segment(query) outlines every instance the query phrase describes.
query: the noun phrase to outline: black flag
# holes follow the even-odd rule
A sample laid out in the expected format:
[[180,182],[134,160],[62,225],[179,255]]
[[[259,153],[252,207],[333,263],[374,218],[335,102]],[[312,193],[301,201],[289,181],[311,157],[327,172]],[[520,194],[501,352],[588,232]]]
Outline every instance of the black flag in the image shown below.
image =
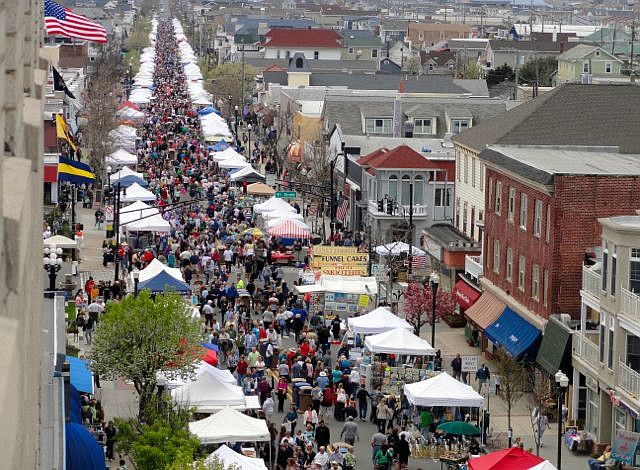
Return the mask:
[[67,87],[62,77],[55,67],[52,66],[53,77],[54,85],[54,91],[63,91],[68,96],[73,99],[75,99],[75,97],[71,91]]

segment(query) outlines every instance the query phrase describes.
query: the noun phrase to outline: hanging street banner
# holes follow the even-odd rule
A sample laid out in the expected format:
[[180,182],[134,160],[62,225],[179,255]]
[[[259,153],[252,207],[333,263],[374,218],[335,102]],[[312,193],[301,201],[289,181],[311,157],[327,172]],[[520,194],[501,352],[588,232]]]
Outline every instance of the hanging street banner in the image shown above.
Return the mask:
[[359,252],[356,247],[315,246],[313,248],[312,269],[319,271],[323,274],[353,276],[366,276],[368,272],[368,264],[369,258],[367,253]]

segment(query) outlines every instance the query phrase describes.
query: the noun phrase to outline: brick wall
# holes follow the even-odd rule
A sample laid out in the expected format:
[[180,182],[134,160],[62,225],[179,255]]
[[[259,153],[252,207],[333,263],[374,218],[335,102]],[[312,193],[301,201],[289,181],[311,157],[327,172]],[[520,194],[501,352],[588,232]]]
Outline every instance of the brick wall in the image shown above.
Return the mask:
[[[640,177],[588,176],[559,176],[555,178],[552,195],[546,193],[541,187],[527,185],[488,167],[486,180],[485,203],[486,207],[485,226],[486,234],[484,258],[484,274],[493,283],[533,312],[545,318],[552,313],[567,313],[578,319],[580,312],[580,291],[582,280],[582,268],[585,250],[601,244],[601,228],[597,222],[598,218],[618,215],[633,214],[640,208]],[[535,237],[533,231],[535,200],[539,200],[543,203],[540,237]],[[520,217],[521,195],[524,191],[528,195],[526,231],[520,228]],[[532,298],[532,275],[533,263],[539,265],[539,299]],[[524,289],[518,289],[518,261],[520,255],[524,255],[526,260]],[[513,264],[511,282],[506,279],[506,247],[513,247]],[[498,181],[502,182],[502,204],[500,216],[495,211],[496,185]],[[500,244],[500,262],[499,273],[494,272],[494,242],[497,238]],[[509,193],[511,187],[516,191],[513,223],[509,221]],[[544,303],[544,271],[548,270],[548,286],[546,307]],[[547,206],[550,211],[549,241],[546,240],[547,222]],[[493,189],[489,190],[488,184],[493,184]],[[491,194],[492,202],[487,201]]]

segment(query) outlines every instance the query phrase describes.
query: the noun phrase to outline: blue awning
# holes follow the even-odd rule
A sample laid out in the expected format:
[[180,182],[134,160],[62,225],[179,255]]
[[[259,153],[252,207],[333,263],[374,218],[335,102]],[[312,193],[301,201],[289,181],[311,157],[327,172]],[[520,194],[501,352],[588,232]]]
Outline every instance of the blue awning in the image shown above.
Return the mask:
[[79,391],[72,385],[70,385],[69,396],[69,404],[70,408],[69,410],[70,422],[75,423],[82,424],[82,412],[81,407],[82,405]]
[[66,470],[105,470],[106,466],[105,459],[105,455],[102,447],[88,429],[81,424],[70,422],[65,423],[66,465]]
[[489,340],[497,346],[505,348],[508,353],[519,360],[534,361],[536,357],[537,350],[539,346],[541,337],[541,331],[508,307],[506,307],[498,319],[485,330],[485,334]]
[[87,361],[71,356],[66,356],[65,360],[69,362],[70,366],[70,383],[80,392],[94,394],[93,381],[93,374],[88,365]]
[[163,270],[152,278],[140,283],[139,290],[147,289],[154,293],[162,293],[166,291],[171,291],[175,290],[176,292],[185,293],[190,292],[190,287],[186,282],[178,280],[170,274]]

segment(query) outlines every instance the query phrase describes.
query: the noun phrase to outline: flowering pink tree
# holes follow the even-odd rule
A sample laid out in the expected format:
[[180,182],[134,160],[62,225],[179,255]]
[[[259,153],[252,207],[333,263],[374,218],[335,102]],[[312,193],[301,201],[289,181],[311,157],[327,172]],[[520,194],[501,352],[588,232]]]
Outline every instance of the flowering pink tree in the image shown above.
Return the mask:
[[[414,333],[418,336],[423,325],[431,324],[432,314],[433,295],[431,286],[427,283],[426,287],[418,283],[410,283],[405,293],[403,308],[406,320],[414,327]],[[444,317],[453,314],[456,306],[454,296],[449,292],[439,287],[436,296],[436,317]]]

